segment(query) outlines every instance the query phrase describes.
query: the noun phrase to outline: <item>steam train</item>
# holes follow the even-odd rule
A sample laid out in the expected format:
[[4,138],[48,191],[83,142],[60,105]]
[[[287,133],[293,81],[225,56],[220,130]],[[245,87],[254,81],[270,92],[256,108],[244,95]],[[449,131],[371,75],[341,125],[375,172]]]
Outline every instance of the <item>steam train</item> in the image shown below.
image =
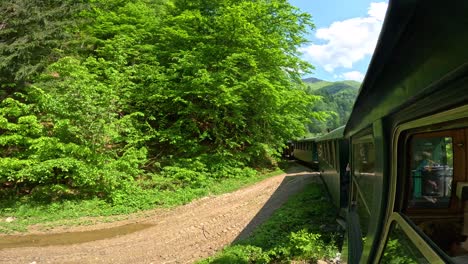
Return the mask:
[[346,232],[342,253],[342,263],[468,263],[468,248],[463,242],[468,234],[468,116],[468,1],[460,0],[447,1],[427,0],[390,0],[384,24],[373,56],[347,124],[321,137],[294,141],[294,157],[311,165],[319,170],[334,202],[345,220]]

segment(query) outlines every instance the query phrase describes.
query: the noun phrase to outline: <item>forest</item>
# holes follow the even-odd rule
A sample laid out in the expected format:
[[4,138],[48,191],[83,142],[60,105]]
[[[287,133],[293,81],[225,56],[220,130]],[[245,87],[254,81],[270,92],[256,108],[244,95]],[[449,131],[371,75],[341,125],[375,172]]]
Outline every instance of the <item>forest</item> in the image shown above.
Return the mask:
[[307,125],[309,136],[313,136],[322,134],[339,127],[345,125],[351,113],[353,106],[358,94],[360,83],[356,81],[345,81],[329,82],[314,78],[303,79],[304,84],[305,82],[307,94],[318,96],[322,99],[315,103],[312,109],[313,112],[320,113],[321,118],[312,118],[310,123]]
[[141,208],[161,203],[155,194],[183,189],[203,188],[215,182],[231,178],[250,177],[266,168],[275,168],[285,141],[310,133],[313,122],[321,125],[312,132],[322,131],[333,110],[320,108],[324,94],[311,92],[301,80],[301,75],[313,71],[313,66],[300,59],[298,48],[306,42],[305,34],[314,28],[311,16],[290,5],[287,0],[189,0],[5,0],[0,3],[0,193],[11,204],[32,200],[48,203],[53,201],[97,199],[111,205]]

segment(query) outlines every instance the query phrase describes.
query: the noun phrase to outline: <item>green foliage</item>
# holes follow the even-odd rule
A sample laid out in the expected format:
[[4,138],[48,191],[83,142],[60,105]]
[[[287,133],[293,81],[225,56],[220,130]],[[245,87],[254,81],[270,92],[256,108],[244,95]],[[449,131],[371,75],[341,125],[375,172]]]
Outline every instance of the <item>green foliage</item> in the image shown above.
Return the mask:
[[[3,147],[7,149],[6,154],[0,160],[1,180],[15,183],[18,189],[21,185],[30,192],[36,187],[43,185],[66,186],[71,194],[76,189],[86,193],[110,193],[115,189],[125,185],[124,181],[131,181],[142,173],[140,166],[146,162],[146,148],[126,144],[123,148],[119,145],[132,135],[126,135],[125,131],[129,130],[127,119],[119,120],[115,111],[113,90],[98,81],[95,75],[89,73],[88,69],[76,59],[66,57],[49,66],[49,71],[32,87],[29,96],[36,101],[36,105],[28,105],[10,98],[3,100],[1,111],[2,129],[6,130],[0,138]],[[38,189],[51,191],[50,196],[58,195],[54,188],[42,188]]]
[[325,242],[321,239],[321,234],[311,233],[304,229],[296,233],[293,231],[290,235],[290,244],[291,242],[290,254],[293,256],[298,256],[302,259],[312,260],[316,261],[325,257],[331,258],[336,256],[337,250],[336,246],[330,246],[324,243]]
[[335,208],[324,198],[325,192],[323,185],[311,184],[304,189],[304,191],[292,197],[265,222],[254,231],[251,236],[228,247],[215,256],[202,261],[199,263],[277,263],[288,262],[292,260],[301,260],[316,261],[320,259],[331,259],[336,257],[338,251],[337,245],[340,234],[337,230],[337,224],[333,225],[335,214]]
[[309,133],[314,134],[326,133],[328,130],[332,130],[338,127],[345,125],[351,113],[353,105],[358,93],[359,83],[352,81],[334,82],[336,83],[327,82],[318,80],[310,83],[306,83],[308,93],[314,95],[319,96],[323,99],[317,102],[312,109],[315,113],[322,113],[318,117],[314,117],[311,124],[308,125]]
[[10,95],[16,91],[22,91],[22,88],[47,66],[51,62],[59,58],[62,50],[73,42],[75,24],[76,25],[82,22],[77,16],[80,10],[86,9],[85,1],[55,0],[2,0],[0,6],[0,100]]
[[[276,171],[271,173],[253,176],[249,175],[237,178],[228,178],[213,181],[203,187],[190,187],[169,189],[162,183],[156,179],[138,179],[138,185],[128,185],[112,192],[112,203],[97,197],[86,199],[73,199],[74,195],[66,199],[46,202],[51,192],[64,191],[59,189],[63,186],[42,186],[36,187],[32,195],[25,196],[11,195],[0,188],[0,196],[3,197],[0,206],[0,218],[15,217],[16,221],[9,223],[0,221],[0,233],[25,232],[30,225],[44,227],[62,225],[88,225],[100,221],[108,222],[128,217],[120,214],[127,214],[156,207],[171,207],[188,203],[198,198],[209,195],[226,193],[282,173],[284,171]],[[171,179],[167,179],[166,184],[172,184]],[[98,217],[92,221],[88,217]],[[155,175],[155,178],[162,178]]]
[[[265,156],[261,154],[277,148],[296,133],[300,133],[307,119],[306,106],[310,104],[312,98],[305,95],[304,91],[292,82],[300,70],[306,70],[307,65],[289,54],[296,54],[296,47],[305,41],[300,35],[309,23],[306,14],[294,15],[295,9],[283,1],[222,1],[217,3],[176,1],[170,15],[164,21],[157,45],[159,57],[160,72],[164,77],[150,85],[151,95],[147,96],[136,90],[139,94],[135,96],[143,107],[146,116],[154,116],[156,122],[150,122],[154,130],[158,131],[159,147],[177,156],[191,157],[206,153],[229,155],[233,158],[241,158],[243,162],[254,163]],[[273,28],[269,26],[272,21],[277,21],[277,27]],[[292,72],[283,70],[287,68]]]
[[24,104],[17,100],[11,98],[7,98],[0,103],[0,149],[2,150],[0,153],[0,183],[3,183],[18,177],[17,172],[26,166],[33,164],[34,161],[21,159],[24,157],[29,155],[28,151],[32,142],[41,136],[42,132],[42,127],[35,116],[31,113],[31,106]]
[[382,263],[401,264],[414,264],[418,263],[417,258],[413,255],[416,255],[408,249],[407,245],[402,244],[399,240],[400,239],[391,239],[387,242],[385,251],[382,259]]
[[261,263],[270,263],[271,259],[269,256],[268,252],[264,252],[262,248],[260,247],[248,245],[233,245],[223,250],[223,254],[212,259],[206,259],[208,260],[197,262],[200,264],[204,263],[223,264],[240,263],[238,264]]
[[187,194],[183,202],[201,194],[200,189],[218,181],[254,177],[259,169],[276,167],[281,148],[287,140],[305,133],[305,124],[313,117],[320,118],[321,114],[309,112],[319,97],[307,94],[299,74],[313,68],[299,58],[297,48],[306,41],[304,34],[313,27],[310,16],[301,12],[284,0],[238,1],[228,0],[216,1],[148,0],[124,1],[120,0],[46,1],[7,0],[0,4],[0,141],[0,192],[6,197],[33,198],[44,203],[99,197],[124,212],[161,203],[168,192]]
[[214,180],[220,180],[232,178],[233,179],[238,178],[253,177],[258,173],[254,169],[247,167],[239,162],[231,161],[223,161],[221,157],[204,155],[199,156],[199,157],[192,159],[191,158],[179,159],[171,166],[167,166],[163,167],[160,175],[164,180],[159,182],[170,182],[173,188],[188,187],[204,187],[211,183]]

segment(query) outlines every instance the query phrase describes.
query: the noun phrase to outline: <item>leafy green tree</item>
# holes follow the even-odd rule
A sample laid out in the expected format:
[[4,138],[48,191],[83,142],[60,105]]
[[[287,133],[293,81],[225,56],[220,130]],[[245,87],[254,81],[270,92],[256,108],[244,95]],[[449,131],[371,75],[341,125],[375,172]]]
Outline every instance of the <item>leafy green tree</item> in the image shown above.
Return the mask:
[[130,194],[141,191],[140,180],[152,180],[181,188],[206,184],[208,178],[234,177],[241,174],[251,174],[253,170],[245,169],[247,165],[260,167],[271,162],[287,139],[306,133],[304,124],[315,114],[309,112],[318,97],[307,94],[298,73],[310,70],[311,66],[299,59],[297,48],[306,41],[303,36],[312,25],[309,15],[302,13],[284,0],[223,0],[219,1],[139,0],[130,2],[121,0],[43,1],[8,0],[0,5],[3,14],[0,29],[0,83],[2,87],[0,110],[0,183],[14,185],[17,191],[25,190],[48,195],[54,199],[62,195],[100,195],[120,203]]
[[0,158],[0,182],[14,182],[18,191],[24,187],[27,192],[34,190],[42,190],[42,194],[51,197],[74,193],[80,195],[102,193],[109,196],[115,189],[121,189],[132,183],[135,177],[142,173],[140,166],[146,162],[146,149],[137,147],[128,143],[133,136],[128,132],[133,130],[131,116],[118,119],[115,109],[113,90],[98,80],[96,75],[90,74],[87,66],[94,61],[81,62],[68,56],[48,67],[48,72],[42,75],[30,89],[29,97],[34,99],[35,105],[25,104],[10,98],[4,100],[0,109],[0,129],[5,131],[0,137],[0,146],[9,151]]
[[18,91],[22,91],[23,87],[32,81],[35,76],[47,67],[51,63],[61,57],[61,53],[73,40],[75,27],[80,21],[76,15],[86,7],[84,0],[75,1],[67,0],[4,0],[0,2],[0,100]]
[[317,112],[322,112],[323,114],[318,118],[314,118],[308,128],[310,133],[315,134],[325,133],[329,130],[332,130],[338,127],[345,125],[351,113],[358,91],[357,84],[353,83],[341,82],[330,83],[326,82],[315,82],[311,85],[308,84],[308,93],[319,96],[323,99],[313,106],[312,111]]
[[192,156],[204,153],[212,153],[222,155],[243,155],[244,160],[258,157],[277,148],[293,135],[302,133],[306,112],[306,107],[311,101],[297,83],[300,71],[308,71],[309,65],[297,58],[297,47],[305,42],[303,35],[311,25],[309,16],[300,12],[285,1],[175,1],[156,43],[160,65],[164,68],[164,79],[151,84],[152,96],[141,98],[140,102],[146,102],[145,115],[154,117],[153,128],[159,132],[159,140],[163,148],[179,156]]

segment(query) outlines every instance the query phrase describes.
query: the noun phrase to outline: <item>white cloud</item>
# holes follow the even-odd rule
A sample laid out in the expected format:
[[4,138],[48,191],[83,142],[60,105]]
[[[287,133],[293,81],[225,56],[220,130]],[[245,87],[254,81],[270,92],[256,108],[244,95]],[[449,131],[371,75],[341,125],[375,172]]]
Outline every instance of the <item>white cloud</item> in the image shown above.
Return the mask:
[[372,2],[368,10],[368,15],[372,17],[375,17],[382,21],[385,17],[386,12],[388,4],[384,2],[377,2],[379,3]]
[[382,25],[387,7],[387,3],[383,2],[371,3],[366,17],[360,17],[334,22],[328,27],[318,29],[315,36],[319,39],[324,40],[326,44],[313,44],[301,49],[305,56],[311,60],[313,64],[317,64],[322,67],[327,71],[332,73],[337,68],[342,67],[348,69],[352,69],[354,63],[373,53]]
[[357,81],[362,82],[364,78],[364,74],[358,71],[349,71],[351,72],[346,72],[339,76],[347,80],[353,80]]

